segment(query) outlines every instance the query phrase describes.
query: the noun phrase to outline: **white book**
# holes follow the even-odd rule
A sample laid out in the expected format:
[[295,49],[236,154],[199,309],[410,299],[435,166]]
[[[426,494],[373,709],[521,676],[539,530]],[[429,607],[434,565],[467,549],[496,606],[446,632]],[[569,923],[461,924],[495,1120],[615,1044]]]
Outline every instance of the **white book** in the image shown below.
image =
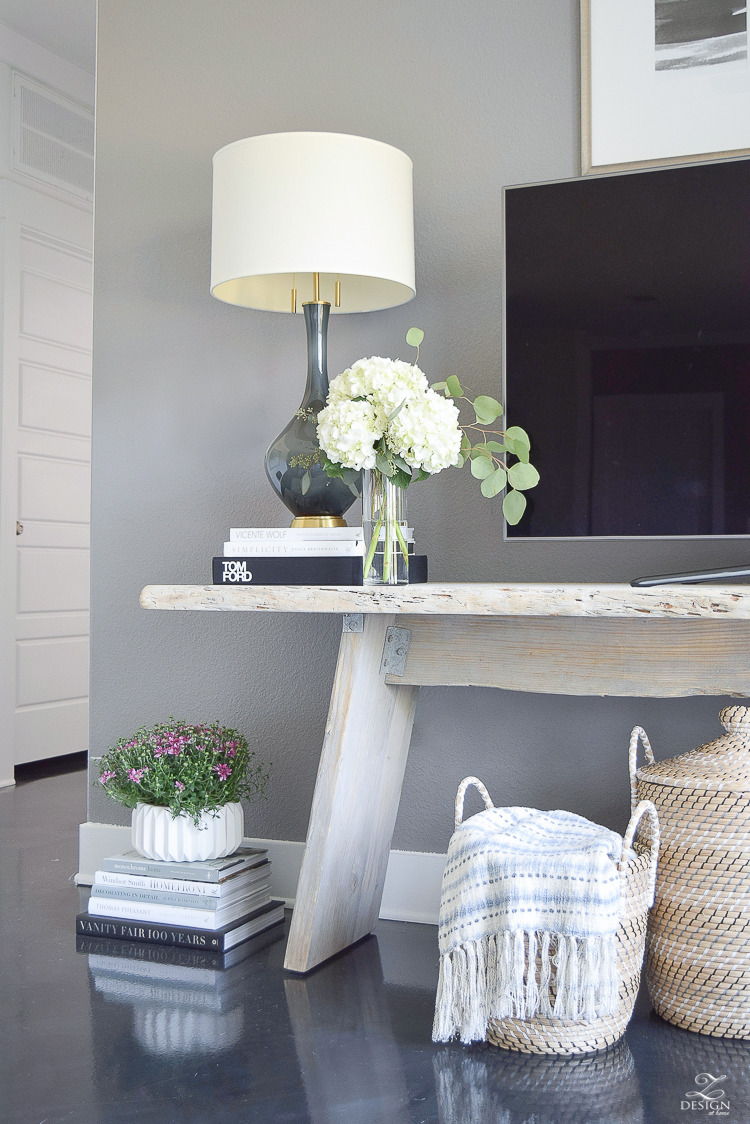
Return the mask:
[[364,555],[364,540],[360,538],[355,540],[342,540],[335,542],[316,541],[268,542],[224,542],[224,557],[360,557]]
[[363,528],[359,526],[347,527],[329,528],[231,528],[229,534],[229,541],[234,542],[274,542],[321,541],[325,542],[355,540],[363,538]]
[[267,860],[257,866],[230,877],[219,883],[194,881],[185,879],[158,876],[138,875],[100,870],[96,871],[94,877],[94,886],[103,886],[198,895],[225,900],[243,889],[249,890],[252,884],[268,878],[270,870],[270,864]]
[[211,931],[219,930],[248,913],[259,908],[271,900],[268,890],[264,889],[259,896],[246,899],[226,909],[218,910],[207,910],[163,904],[136,902],[120,899],[91,896],[88,903],[88,911],[90,915],[144,921]]

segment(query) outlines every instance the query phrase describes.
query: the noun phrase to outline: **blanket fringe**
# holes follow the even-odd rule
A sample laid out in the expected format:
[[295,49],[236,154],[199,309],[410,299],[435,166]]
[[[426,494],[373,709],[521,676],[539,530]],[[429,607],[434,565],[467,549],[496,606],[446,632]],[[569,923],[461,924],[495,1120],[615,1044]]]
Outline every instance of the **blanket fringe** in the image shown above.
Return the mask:
[[611,935],[581,938],[542,931],[507,931],[459,946],[441,956],[433,1035],[433,1042],[447,1042],[457,1035],[463,1043],[485,1040],[490,1019],[512,1017],[529,1020],[537,1016],[561,1018],[572,1021],[590,1020],[616,1011],[619,987],[615,936]]

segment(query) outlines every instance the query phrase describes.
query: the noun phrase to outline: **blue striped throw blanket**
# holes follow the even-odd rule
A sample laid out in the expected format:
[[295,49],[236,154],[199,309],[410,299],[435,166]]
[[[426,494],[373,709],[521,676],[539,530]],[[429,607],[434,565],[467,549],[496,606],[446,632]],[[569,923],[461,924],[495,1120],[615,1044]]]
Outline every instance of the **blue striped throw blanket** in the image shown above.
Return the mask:
[[620,914],[620,878],[617,866],[623,849],[621,836],[567,811],[544,812],[526,808],[490,808],[465,820],[451,838],[442,885],[439,927],[440,973],[432,1040],[447,1041],[458,1035],[463,1043],[485,1039],[489,1019],[508,1017],[529,1019],[539,1015],[584,1021],[616,1010],[619,985],[615,936]]

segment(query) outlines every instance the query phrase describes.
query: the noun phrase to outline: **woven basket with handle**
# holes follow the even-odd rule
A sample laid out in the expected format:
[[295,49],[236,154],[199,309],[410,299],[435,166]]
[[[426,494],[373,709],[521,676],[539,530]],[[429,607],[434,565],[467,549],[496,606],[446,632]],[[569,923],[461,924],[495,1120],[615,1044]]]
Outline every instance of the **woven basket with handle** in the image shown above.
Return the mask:
[[[576,1055],[592,1053],[613,1045],[622,1035],[631,1017],[640,982],[649,906],[653,896],[659,843],[659,824],[656,809],[651,802],[643,800],[634,811],[624,837],[622,857],[619,865],[621,900],[621,917],[616,933],[618,964],[620,982],[618,1007],[614,1013],[591,1020],[574,1021],[553,1017],[538,1016],[525,1020],[509,1017],[490,1020],[486,1040],[493,1045],[525,1053],[559,1055]],[[461,781],[456,798],[455,827],[462,823],[464,798],[467,787],[472,784],[478,789],[488,810],[494,806],[484,785],[476,778],[470,777]]]
[[[655,903],[648,923],[646,973],[651,1002],[659,1015],[682,1029],[719,1037],[750,1039],[750,706],[732,706],[721,711],[719,718],[727,733],[713,742],[671,759],[656,763],[646,733],[638,726],[633,731],[630,747],[630,765],[633,800],[648,799],[657,807],[663,833]],[[637,769],[638,741],[643,743],[647,765]]]

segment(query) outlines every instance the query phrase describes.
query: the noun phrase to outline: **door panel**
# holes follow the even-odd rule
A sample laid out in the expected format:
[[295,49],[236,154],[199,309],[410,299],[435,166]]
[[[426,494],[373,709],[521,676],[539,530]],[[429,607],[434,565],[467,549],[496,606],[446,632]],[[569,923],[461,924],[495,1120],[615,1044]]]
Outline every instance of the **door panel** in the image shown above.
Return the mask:
[[20,546],[18,554],[18,613],[30,613],[87,610],[89,605],[89,554],[87,550],[58,549],[46,548],[30,549]]
[[88,735],[88,700],[84,698],[55,704],[44,704],[17,709],[15,722],[16,760],[18,764],[42,758],[77,752],[86,746]]
[[91,380],[83,376],[22,364],[20,374],[20,398],[19,421],[21,426],[88,437],[91,432]]
[[17,703],[19,707],[40,703],[85,698],[88,693],[88,637],[66,637],[65,638],[22,641],[17,642]]
[[19,459],[19,514],[21,520],[62,521],[77,523],[88,523],[90,511],[90,469],[88,465],[50,458],[46,459],[21,455]]

